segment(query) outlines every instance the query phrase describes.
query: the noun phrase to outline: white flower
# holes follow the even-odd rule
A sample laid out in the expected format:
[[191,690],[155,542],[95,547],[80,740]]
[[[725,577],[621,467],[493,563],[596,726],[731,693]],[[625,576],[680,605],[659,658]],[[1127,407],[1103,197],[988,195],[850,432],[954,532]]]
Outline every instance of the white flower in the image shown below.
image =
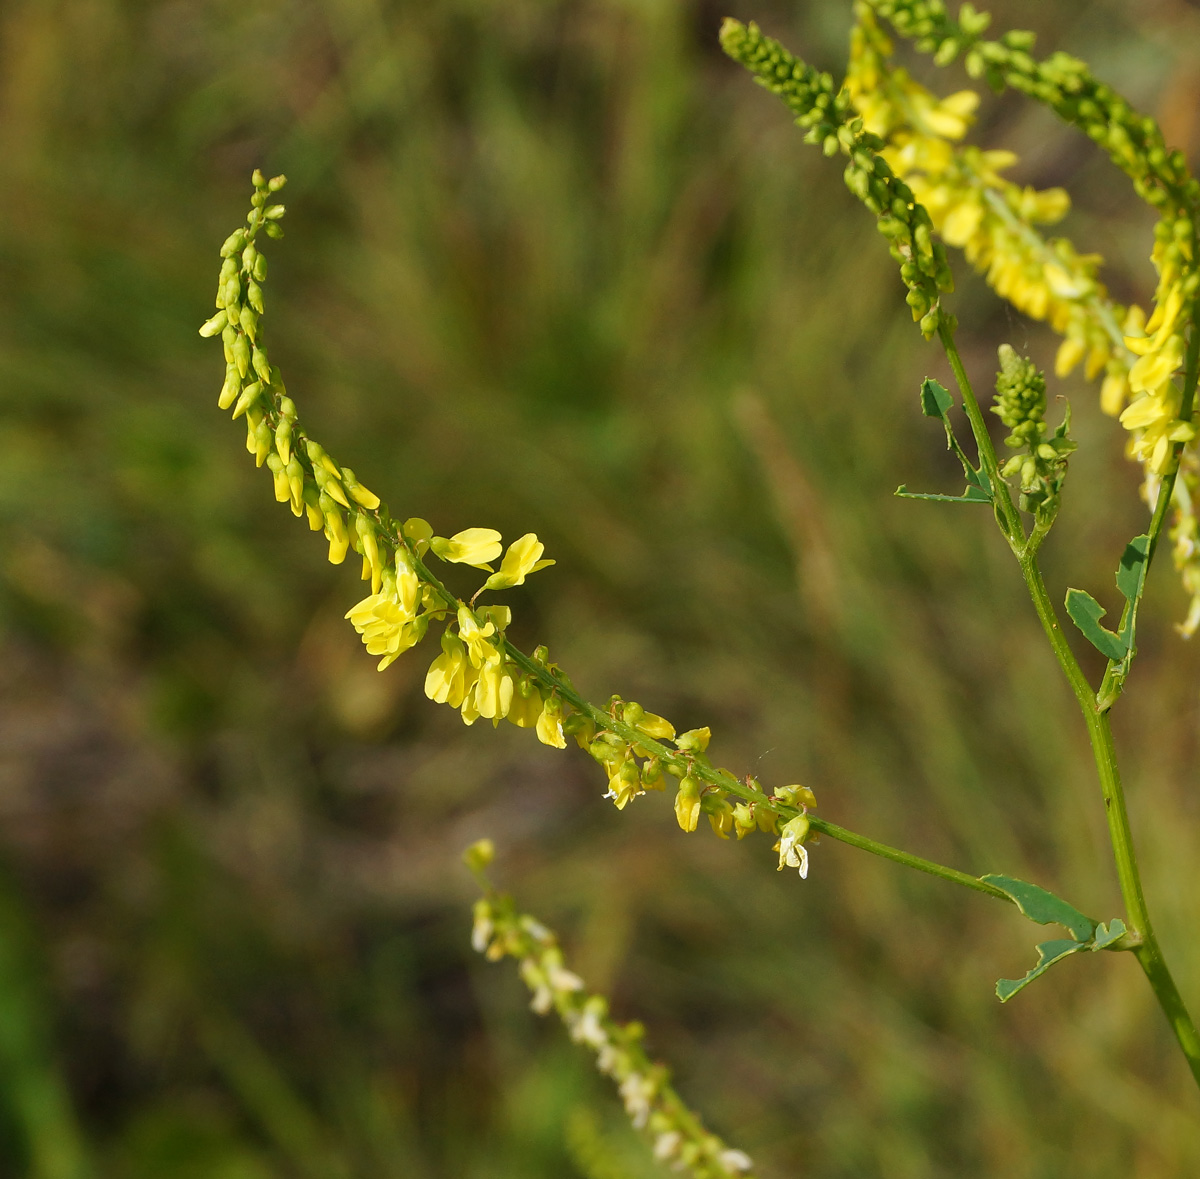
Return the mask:
[[752,1161],[748,1155],[738,1149],[725,1149],[718,1157],[718,1162],[728,1173],[737,1174],[749,1172],[753,1166]]
[[808,869],[808,852],[802,841],[807,835],[810,824],[806,815],[802,814],[791,820],[783,826],[777,849],[779,853],[779,871],[786,867],[798,868],[801,878],[806,878]]
[[675,1130],[659,1134],[655,1142],[653,1152],[655,1160],[664,1161],[672,1157],[677,1151],[682,1141],[682,1135]]

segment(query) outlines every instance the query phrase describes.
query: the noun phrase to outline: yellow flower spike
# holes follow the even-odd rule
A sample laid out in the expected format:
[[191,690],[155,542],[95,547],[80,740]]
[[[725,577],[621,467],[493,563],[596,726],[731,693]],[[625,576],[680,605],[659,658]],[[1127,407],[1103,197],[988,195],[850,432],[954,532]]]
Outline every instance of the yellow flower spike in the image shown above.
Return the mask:
[[554,564],[554,560],[542,559],[544,546],[534,533],[527,533],[510,545],[502,560],[500,570],[489,577],[485,583],[485,589],[496,590],[520,585],[524,583],[526,576]]
[[475,527],[461,531],[449,539],[435,536],[430,539],[431,550],[443,561],[468,564],[492,572],[490,563],[502,552],[501,534],[493,529]]
[[553,695],[546,699],[535,725],[536,736],[541,743],[561,750],[567,746],[563,729],[562,706],[558,698]]
[[680,828],[686,832],[692,832],[696,830],[701,810],[700,784],[698,780],[687,775],[681,781],[674,805],[675,814]]

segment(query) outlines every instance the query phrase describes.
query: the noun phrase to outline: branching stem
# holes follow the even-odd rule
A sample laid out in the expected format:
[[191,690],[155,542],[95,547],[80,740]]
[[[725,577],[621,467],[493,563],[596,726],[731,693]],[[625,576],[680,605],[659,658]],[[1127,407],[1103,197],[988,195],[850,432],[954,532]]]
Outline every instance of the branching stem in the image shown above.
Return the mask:
[[[1088,733],[1098,773],[1120,888],[1134,939],[1134,951],[1197,1081],[1200,1086],[1200,1037],[1164,959],[1146,905],[1107,710],[1102,709],[1063,632],[1037,562],[1038,531],[1026,543],[1020,522],[1014,529],[1009,521],[1016,515],[1005,485],[993,475],[997,518],[1015,553],[1036,611],[1057,660],[1079,704]],[[985,469],[992,475],[996,465],[995,452],[978,403],[948,326],[941,326],[938,332],[957,380]],[[1190,394],[1194,394],[1198,332],[1193,331],[1186,382]],[[1156,517],[1161,532],[1168,489],[1165,481]],[[1178,466],[1177,458],[1171,473],[1172,481]]]

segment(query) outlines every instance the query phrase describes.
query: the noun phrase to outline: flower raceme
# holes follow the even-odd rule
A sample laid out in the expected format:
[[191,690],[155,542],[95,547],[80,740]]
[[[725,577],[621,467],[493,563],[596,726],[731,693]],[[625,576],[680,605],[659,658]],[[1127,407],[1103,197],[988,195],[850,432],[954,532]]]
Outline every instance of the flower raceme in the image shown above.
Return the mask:
[[[713,766],[705,753],[711,733],[705,727],[677,734],[671,722],[615,695],[604,710],[582,700],[543,647],[529,658],[505,638],[512,616],[508,606],[478,601],[481,595],[524,585],[528,577],[554,564],[535,533],[526,533],[505,548],[496,529],[472,526],[447,537],[436,536],[425,519],[394,520],[379,497],[305,433],[277,368],[268,359],[261,328],[266,261],[259,247],[260,234],[281,238],[284,207],[269,201],[285,184],[283,176],[267,181],[256,171],[250,216],[224,243],[216,315],[201,327],[202,336],[221,336],[227,366],[218,405],[246,421],[248,451],[271,472],[275,498],[327,539],[329,561],[341,565],[351,550],[362,557],[361,575],[371,591],[345,614],[382,671],[423,640],[432,624],[441,625],[440,650],[429,667],[423,686],[428,699],[454,707],[468,726],[480,718],[532,730],[541,744],[562,750],[571,738],[604,768],[608,796],[620,810],[648,791],[664,791],[668,776],[681,780],[675,810],[682,830],[695,830],[702,814],[721,838],[760,830],[772,834],[799,809],[816,805],[811,792],[789,786],[768,794],[757,783]],[[448,564],[485,570],[489,576],[470,598],[454,595],[425,565],[429,554]]]
[[518,912],[510,896],[496,893],[484,873],[494,854],[490,840],[481,840],[468,849],[463,858],[477,877],[485,893],[475,903],[471,945],[492,962],[509,956],[517,961],[520,976],[532,994],[530,1007],[540,1015],[556,1012],[574,1041],[595,1053],[597,1069],[613,1081],[633,1126],[647,1138],[657,1159],[698,1179],[722,1179],[750,1174],[752,1159],[711,1133],[678,1094],[665,1067],[650,1060],[642,1046],[644,1031],[639,1023],[620,1024],[610,1017],[608,1000],[601,994],[588,994],[583,978],[567,968],[562,951],[553,933],[532,916]]
[[[918,277],[920,254],[936,262],[943,243],[959,248],[999,295],[1032,318],[1045,321],[1064,338],[1055,356],[1055,374],[1063,378],[1082,363],[1088,381],[1103,375],[1100,406],[1130,433],[1126,452],[1144,466],[1144,495],[1153,508],[1164,476],[1172,482],[1174,561],[1192,601],[1181,633],[1190,635],[1200,628],[1200,462],[1193,448],[1192,391],[1185,372],[1186,331],[1200,293],[1197,252],[1200,183],[1189,175],[1182,152],[1167,150],[1160,129],[1090,74],[1083,62],[1059,52],[1040,62],[1031,56],[1034,34],[1011,30],[996,42],[982,39],[991,18],[964,3],[955,21],[940,0],[856,0],[848,73],[841,91],[754,27],[727,21],[721,44],[810,127],[806,141],[822,143],[827,155],[842,150],[853,157],[845,181],[876,215],[899,263],[915,316],[930,307],[921,324],[927,336],[945,313],[934,314],[950,281],[939,273],[934,287]],[[1160,213],[1151,260],[1158,274],[1152,314],[1114,302],[1099,279],[1100,256],[1079,253],[1066,238],[1044,239],[1037,226],[1059,222],[1071,205],[1063,189],[1036,190],[1011,183],[1000,174],[1016,162],[1015,154],[961,144],[979,101],[975,91],[961,90],[941,99],[892,62],[893,47],[880,18],[943,66],[964,54],[968,74],[999,90],[1011,86],[1043,102],[1099,145],[1133,181],[1135,190]],[[1031,510],[1049,511],[1055,495],[1029,495],[1024,462],[1021,493]],[[941,242],[916,236],[925,220]]]

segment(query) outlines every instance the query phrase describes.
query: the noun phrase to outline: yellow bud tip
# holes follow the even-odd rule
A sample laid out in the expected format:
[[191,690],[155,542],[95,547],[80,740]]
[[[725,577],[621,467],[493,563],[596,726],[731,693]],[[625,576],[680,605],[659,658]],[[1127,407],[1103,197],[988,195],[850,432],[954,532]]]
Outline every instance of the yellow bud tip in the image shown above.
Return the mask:
[[493,844],[491,839],[477,839],[462,855],[462,861],[473,872],[482,872],[496,857],[496,844]]

